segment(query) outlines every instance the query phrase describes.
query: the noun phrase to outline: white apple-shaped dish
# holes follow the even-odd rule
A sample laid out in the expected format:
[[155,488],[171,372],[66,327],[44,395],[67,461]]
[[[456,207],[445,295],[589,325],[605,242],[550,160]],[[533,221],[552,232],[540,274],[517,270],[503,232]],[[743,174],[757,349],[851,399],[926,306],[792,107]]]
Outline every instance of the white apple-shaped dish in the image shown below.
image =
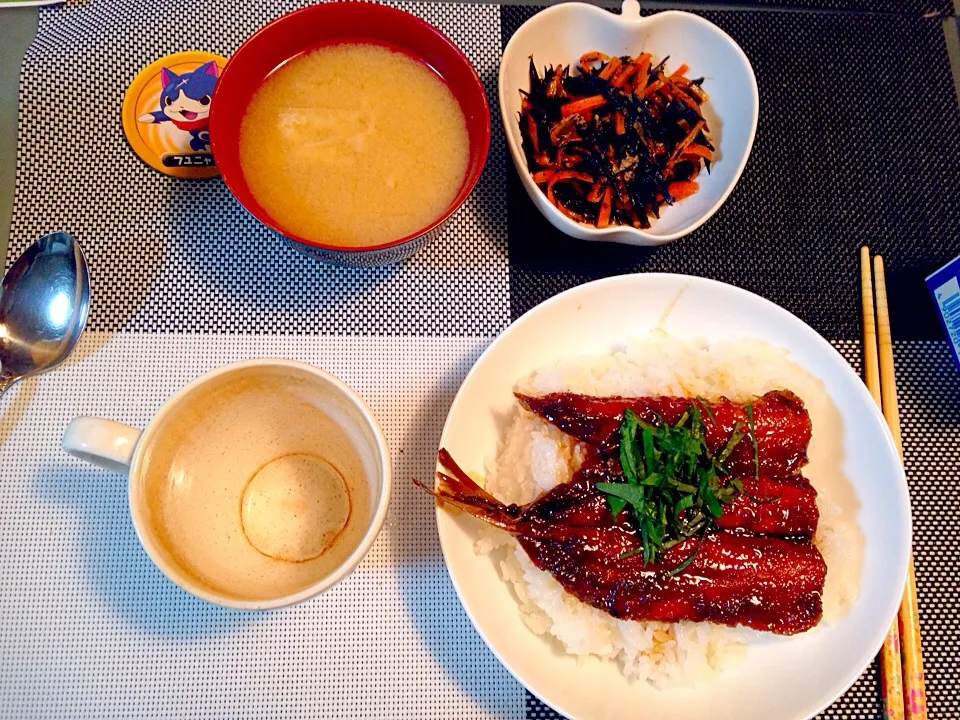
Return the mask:
[[[624,0],[620,16],[586,3],[561,3],[538,13],[519,28],[504,49],[499,76],[499,104],[511,154],[526,191],[542,214],[559,230],[579,239],[639,245],[658,245],[677,239],[695,230],[714,214],[733,190],[747,162],[755,135],[759,109],[758,88],[750,62],[736,42],[712,23],[694,14],[678,11],[666,11],[642,18],[637,0]],[[635,55],[643,51],[651,53],[656,63],[669,55],[676,65],[684,62],[689,66],[688,77],[705,77],[703,88],[710,98],[702,108],[717,153],[710,174],[699,174],[700,191],[661,210],[661,216],[646,230],[617,225],[599,229],[574,221],[553,206],[533,180],[524,155],[518,121],[521,105],[520,91],[529,89],[528,70],[531,56],[538,67],[562,64],[575,66],[581,55],[593,49],[611,55]]]

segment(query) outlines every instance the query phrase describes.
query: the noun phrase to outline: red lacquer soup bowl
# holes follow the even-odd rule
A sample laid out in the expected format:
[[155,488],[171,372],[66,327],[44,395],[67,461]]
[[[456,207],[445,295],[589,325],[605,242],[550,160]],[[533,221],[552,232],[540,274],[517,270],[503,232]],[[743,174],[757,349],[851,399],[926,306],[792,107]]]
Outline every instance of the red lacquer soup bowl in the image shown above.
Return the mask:
[[[262,28],[245,41],[230,59],[217,83],[211,104],[210,123],[211,148],[218,168],[227,186],[242,206],[261,222],[291,242],[296,249],[322,262],[354,266],[387,265],[407,258],[423,245],[437,237],[449,217],[465,200],[477,182],[487,156],[490,140],[490,118],[486,94],[477,73],[461,50],[438,29],[409,13],[381,5],[356,2],[332,2],[307,7],[280,17]],[[466,119],[469,138],[469,158],[465,176],[455,198],[442,214],[426,226],[406,236],[377,245],[358,247],[332,245],[297,236],[273,220],[252,194],[241,169],[239,147],[240,128],[246,110],[257,89],[274,70],[296,56],[322,46],[345,42],[378,44],[403,52],[429,66],[444,80],[456,98]]]

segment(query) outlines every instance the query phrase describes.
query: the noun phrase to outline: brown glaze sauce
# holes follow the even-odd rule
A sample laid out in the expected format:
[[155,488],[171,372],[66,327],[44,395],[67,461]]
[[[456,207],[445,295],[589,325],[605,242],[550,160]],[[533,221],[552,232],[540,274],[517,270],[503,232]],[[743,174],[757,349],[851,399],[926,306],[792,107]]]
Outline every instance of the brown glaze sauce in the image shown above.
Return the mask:
[[449,453],[441,449],[438,459],[447,472],[439,472],[435,496],[513,534],[537,566],[553,575],[573,596],[620,619],[651,621],[705,621],[732,626],[742,625],[787,636],[813,628],[821,619],[826,564],[811,540],[818,522],[815,490],[799,472],[806,462],[812,424],[801,400],[788,391],[769,392],[752,403],[759,460],[759,476],[754,475],[753,443],[741,442],[726,463],[750,495],[739,494],[704,539],[689,567],[675,575],[669,574],[697,549],[698,538],[690,538],[662,553],[658,561],[644,564],[642,554],[631,554],[641,546],[631,515],[623,510],[613,519],[606,498],[593,485],[600,480],[620,480],[617,430],[627,407],[649,422],[676,422],[693,402],[701,410],[707,430],[707,444],[713,453],[725,445],[737,421],[747,423],[746,406],[726,400],[708,403],[684,398],[597,398],[561,392],[541,397],[517,396],[524,406],[594,448],[570,482],[558,485],[527,506],[504,505],[488,494],[458,467]]
[[[603,455],[615,454],[619,444],[618,430],[625,410],[629,408],[643,420],[651,424],[676,423],[691,406],[696,406],[703,417],[708,448],[715,453],[727,443],[737,421],[746,425],[748,418],[745,405],[724,399],[712,402],[682,397],[602,398],[569,393],[554,393],[536,397],[517,393],[516,397],[523,406],[567,433],[598,448]],[[807,449],[811,436],[811,421],[801,399],[788,391],[771,391],[752,402],[755,430],[761,475],[773,478],[787,477],[796,474],[807,461]],[[754,476],[753,443],[739,443],[729,457],[726,464],[732,475]]]

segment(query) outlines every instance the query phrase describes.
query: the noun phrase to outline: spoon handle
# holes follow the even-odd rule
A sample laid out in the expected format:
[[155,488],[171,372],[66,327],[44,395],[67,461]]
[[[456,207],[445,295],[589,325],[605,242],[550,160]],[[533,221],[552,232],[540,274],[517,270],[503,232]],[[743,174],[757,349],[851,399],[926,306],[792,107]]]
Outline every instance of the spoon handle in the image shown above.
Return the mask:
[[20,378],[9,374],[2,374],[0,377],[0,396]]

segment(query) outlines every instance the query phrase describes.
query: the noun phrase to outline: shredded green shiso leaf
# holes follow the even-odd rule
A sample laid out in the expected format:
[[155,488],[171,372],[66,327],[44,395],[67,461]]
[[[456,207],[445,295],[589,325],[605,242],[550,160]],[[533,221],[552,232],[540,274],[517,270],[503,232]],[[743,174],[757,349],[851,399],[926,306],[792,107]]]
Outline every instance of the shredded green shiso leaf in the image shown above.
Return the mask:
[[[749,434],[753,445],[755,472],[759,478],[759,464],[752,406],[747,405],[748,424],[737,422],[723,447],[713,455],[706,445],[706,427],[697,404],[691,403],[677,423],[655,425],[642,421],[632,410],[626,409],[619,429],[620,443],[620,460],[624,482],[598,482],[595,487],[604,494],[615,519],[626,507],[634,522],[642,546],[620,557],[643,553],[644,564],[656,561],[665,551],[696,535],[698,540],[693,552],[679,564],[663,574],[668,577],[684,571],[697,555],[704,539],[723,511],[723,506],[732,503],[738,494],[746,493],[739,479],[730,479],[725,463],[733,449]],[[701,401],[711,421],[716,425],[716,419],[706,403]]]

